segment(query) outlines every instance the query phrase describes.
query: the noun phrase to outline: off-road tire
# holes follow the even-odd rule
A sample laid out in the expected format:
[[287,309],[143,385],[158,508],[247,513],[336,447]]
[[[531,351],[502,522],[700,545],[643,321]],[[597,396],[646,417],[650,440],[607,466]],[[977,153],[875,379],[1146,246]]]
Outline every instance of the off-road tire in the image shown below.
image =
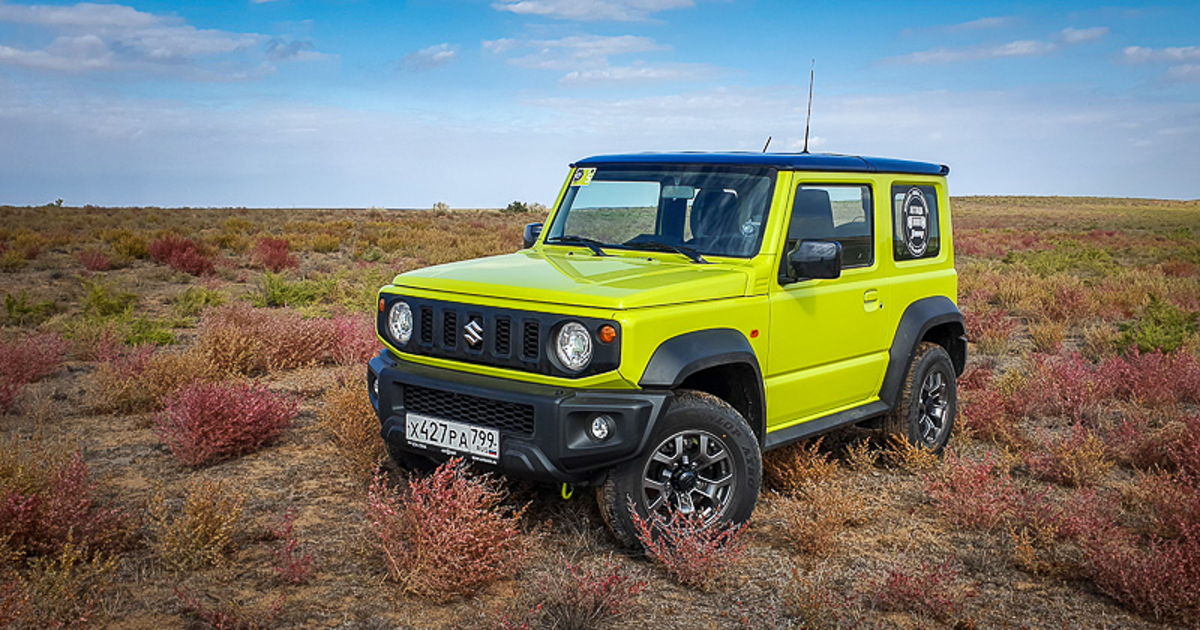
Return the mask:
[[[641,519],[650,522],[643,477],[650,471],[651,460],[660,448],[673,449],[676,436],[685,438],[693,446],[701,443],[698,436],[703,436],[714,456],[724,451],[729,462],[727,468],[718,463],[706,468],[697,468],[701,481],[697,484],[692,476],[694,487],[705,487],[717,495],[720,491],[707,484],[700,473],[711,472],[719,468],[726,469],[733,474],[726,500],[721,510],[711,509],[715,519],[712,524],[744,523],[750,518],[757,500],[762,478],[762,462],[760,445],[749,425],[739,412],[720,398],[704,392],[682,390],[676,394],[665,414],[656,425],[648,441],[646,450],[637,457],[610,470],[604,483],[597,488],[596,497],[604,520],[620,543],[631,549],[641,547],[631,511],[631,501]],[[673,484],[664,484],[672,494],[662,493],[666,501],[678,500],[680,494],[695,495],[699,490],[682,491]],[[657,461],[652,466],[666,467]]]
[[[951,359],[946,349],[936,343],[922,342],[917,348],[907,368],[903,383],[903,388],[891,413],[884,417],[882,428],[884,435],[898,437],[907,441],[911,444],[940,454],[949,440],[956,417],[957,402],[956,373]],[[931,438],[930,423],[936,425]],[[940,407],[940,425],[936,422]],[[930,396],[937,393],[935,402]],[[940,391],[931,392],[931,387]]]

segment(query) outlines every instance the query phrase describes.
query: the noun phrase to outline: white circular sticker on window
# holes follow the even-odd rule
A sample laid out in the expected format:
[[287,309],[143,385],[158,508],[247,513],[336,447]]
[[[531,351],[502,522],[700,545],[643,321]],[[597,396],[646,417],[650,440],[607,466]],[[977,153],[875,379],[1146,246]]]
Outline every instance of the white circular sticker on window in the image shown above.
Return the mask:
[[911,187],[905,195],[902,208],[903,234],[906,246],[910,254],[915,257],[922,257],[926,252],[928,247],[929,215],[929,208],[924,194],[919,187]]

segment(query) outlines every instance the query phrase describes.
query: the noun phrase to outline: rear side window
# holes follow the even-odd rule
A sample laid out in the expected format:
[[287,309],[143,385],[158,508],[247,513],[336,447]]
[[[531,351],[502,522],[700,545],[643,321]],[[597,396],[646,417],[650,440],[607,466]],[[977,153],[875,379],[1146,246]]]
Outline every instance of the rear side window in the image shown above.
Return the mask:
[[869,267],[874,261],[874,248],[872,211],[873,205],[871,187],[867,185],[817,184],[802,184],[797,189],[786,242],[787,251],[794,249],[800,240],[835,241],[841,243],[843,250],[843,268]]
[[894,185],[891,190],[893,202],[893,250],[895,261],[913,260],[936,257],[940,250],[940,233],[936,189],[932,186]]

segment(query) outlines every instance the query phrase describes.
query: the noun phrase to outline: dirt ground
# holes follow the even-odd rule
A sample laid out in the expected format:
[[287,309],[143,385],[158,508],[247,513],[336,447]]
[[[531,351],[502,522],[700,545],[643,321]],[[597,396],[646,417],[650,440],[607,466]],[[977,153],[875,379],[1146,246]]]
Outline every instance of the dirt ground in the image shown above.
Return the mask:
[[[137,526],[90,625],[117,628],[204,627],[204,622],[181,606],[180,591],[238,612],[244,624],[304,628],[402,628],[499,627],[502,618],[536,601],[541,571],[564,571],[563,559],[590,567],[610,561],[648,584],[623,617],[608,623],[629,628],[828,627],[928,628],[1149,628],[1188,623],[1141,616],[1109,597],[1080,574],[1038,575],[1020,566],[1007,531],[975,531],[952,526],[928,498],[926,478],[934,472],[884,462],[855,471],[847,461],[844,447],[871,436],[856,428],[829,435],[820,447],[838,467],[828,482],[837,491],[863,500],[852,522],[840,527],[827,548],[816,554],[795,549],[785,532],[787,494],[765,489],[748,530],[749,550],[708,593],[680,586],[656,565],[619,547],[605,529],[590,491],[564,501],[557,490],[506,481],[512,504],[529,503],[523,522],[532,552],[523,570],[470,598],[439,602],[405,594],[391,581],[363,516],[365,484],[346,472],[337,450],[317,425],[323,397],[338,375],[362,371],[330,365],[272,371],[260,377],[274,390],[293,393],[302,400],[298,418],[279,441],[257,452],[198,468],[180,464],[154,434],[154,412],[125,415],[98,412],[90,385],[99,364],[73,351],[53,375],[27,386],[10,412],[0,418],[0,431],[81,450],[101,495],[131,513]],[[225,292],[232,301],[260,295],[264,273],[245,250],[219,243],[222,226],[235,217],[254,225],[243,234],[289,235],[300,264],[284,273],[290,279],[337,278],[339,270],[355,269],[354,281],[448,259],[517,249],[521,224],[542,218],[493,212],[431,213],[341,210],[0,209],[7,251],[15,251],[21,238],[43,241],[38,255],[0,273],[0,293],[57,301],[58,313],[37,325],[6,323],[3,334],[13,338],[36,328],[52,330],[82,313],[82,278],[138,295],[134,315],[166,321],[176,340],[166,348],[180,350],[197,343],[196,318],[177,317],[175,303],[186,287],[199,284]],[[1003,230],[1087,232],[1108,228],[1135,239],[1197,227],[1200,203],[1024,198],[955,199],[956,238],[974,234],[988,244]],[[157,494],[178,498],[198,476],[220,480],[248,496],[233,554],[217,566],[183,571],[170,568],[153,550],[147,525],[139,522]],[[215,275],[200,279],[148,259],[131,259],[108,271],[88,271],[79,265],[79,251],[103,242],[97,232],[107,228],[149,234],[168,228],[209,241],[219,260]],[[949,561],[955,576],[952,584],[932,583],[954,601],[948,616],[892,609],[866,594],[895,566],[939,566]],[[301,543],[315,555],[315,571],[305,585],[283,584],[272,570],[272,530],[290,508]],[[494,240],[466,245],[470,235],[430,246],[421,231],[396,235],[425,243],[368,242],[372,224],[407,222],[434,233],[466,225]],[[972,346],[971,366],[1023,366],[1031,349],[1027,317],[1019,320],[1009,344],[990,354]],[[959,255],[964,286],[973,274],[1007,273],[1014,261],[1003,252]],[[1006,456],[1003,446],[956,435],[951,449],[968,457]],[[340,240],[336,251],[317,252],[305,245],[326,223]],[[1119,489],[1135,472],[1117,465],[1099,486]],[[1021,418],[1026,432],[1062,426],[1056,419]],[[319,316],[338,306],[317,300],[304,313]],[[826,601],[814,605],[802,595],[816,583]],[[1083,333],[1069,326],[1065,344],[1080,347]],[[383,468],[397,481],[403,477],[389,462]],[[1144,268],[1163,264],[1163,256],[1143,261]],[[52,211],[75,213],[71,220],[53,218]],[[287,597],[276,613],[268,611],[280,595]],[[1110,251],[1135,257],[1116,243]],[[1195,408],[1183,406],[1167,413],[1183,414]]]

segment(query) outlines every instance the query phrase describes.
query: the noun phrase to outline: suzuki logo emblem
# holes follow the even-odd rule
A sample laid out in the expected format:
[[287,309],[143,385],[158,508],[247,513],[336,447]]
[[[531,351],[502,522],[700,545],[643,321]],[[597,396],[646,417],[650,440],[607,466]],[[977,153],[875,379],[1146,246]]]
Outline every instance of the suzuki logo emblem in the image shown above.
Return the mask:
[[470,346],[477,346],[484,340],[483,328],[477,320],[472,320],[464,326],[463,336]]

